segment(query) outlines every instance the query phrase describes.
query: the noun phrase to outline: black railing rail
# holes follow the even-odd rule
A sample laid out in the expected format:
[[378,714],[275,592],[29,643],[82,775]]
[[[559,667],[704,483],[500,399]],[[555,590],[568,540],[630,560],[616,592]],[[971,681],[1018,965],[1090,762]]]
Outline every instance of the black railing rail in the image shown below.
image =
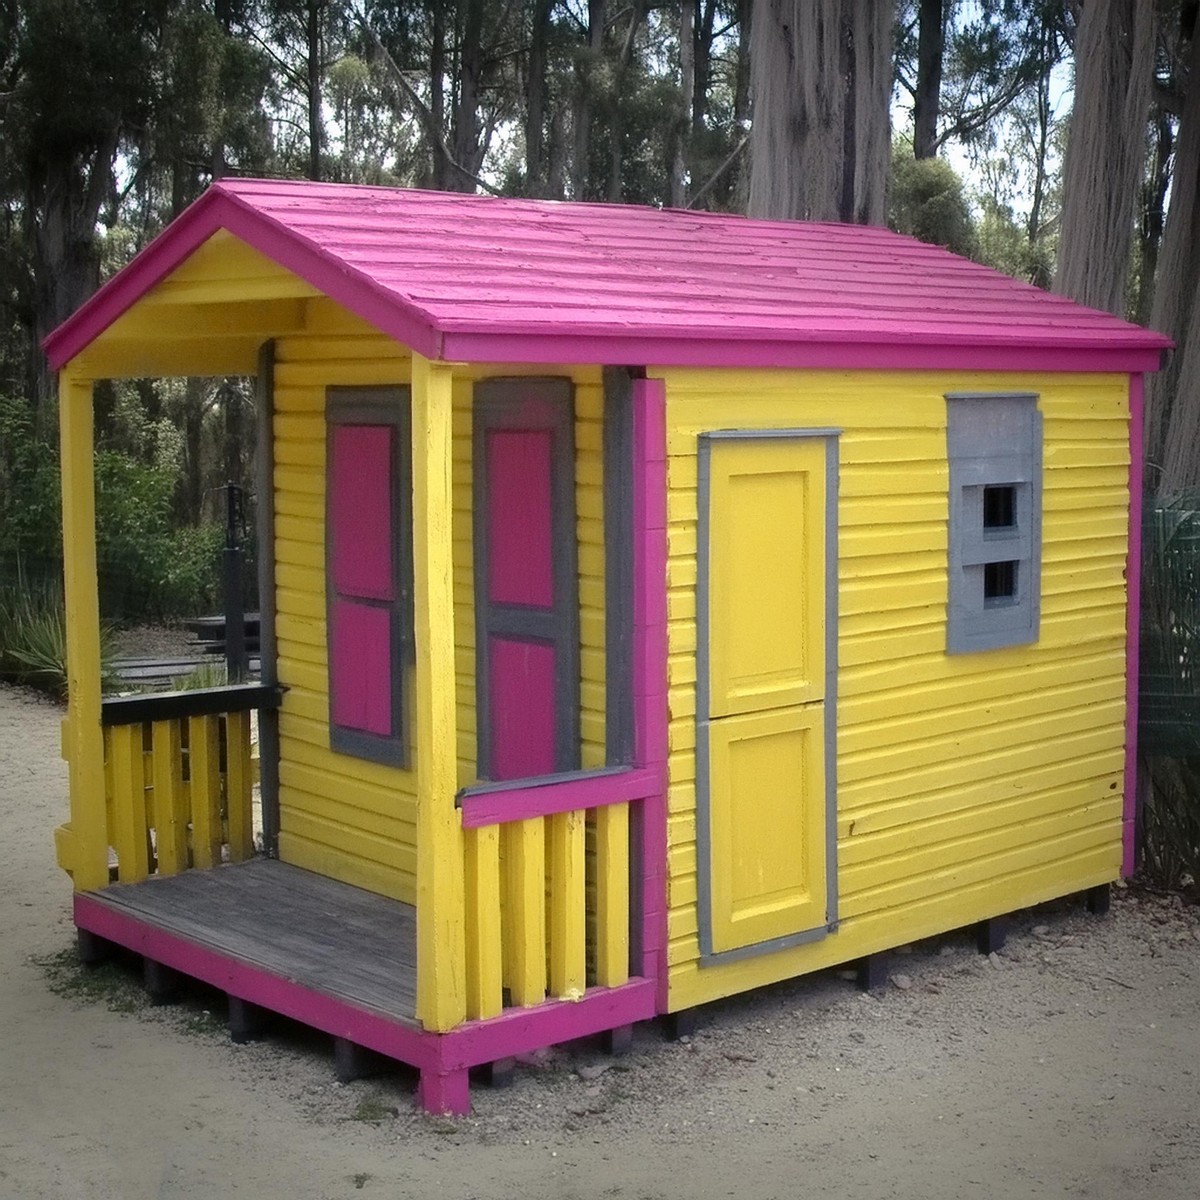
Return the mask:
[[101,723],[105,726],[112,726],[254,710],[275,710],[280,706],[284,688],[258,683],[245,683],[218,687],[109,698],[103,700],[101,706]]

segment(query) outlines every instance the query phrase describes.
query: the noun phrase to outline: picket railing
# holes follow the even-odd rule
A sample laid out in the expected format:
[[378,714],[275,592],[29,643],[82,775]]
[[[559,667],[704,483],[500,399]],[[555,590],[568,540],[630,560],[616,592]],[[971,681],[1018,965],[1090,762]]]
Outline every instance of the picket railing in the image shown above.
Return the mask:
[[654,790],[655,778],[648,770],[613,768],[530,781],[479,785],[459,794],[465,837],[467,1018],[495,1017],[505,1006],[532,1006],[549,999],[578,1000],[590,986],[617,987],[630,979],[630,925],[631,903],[630,826],[637,805]]
[[252,794],[254,767],[251,731],[253,711],[278,707],[279,690],[256,683],[206,689],[107,699],[102,702],[106,819],[109,847],[115,855],[115,867],[110,872],[118,882],[137,882],[153,874],[166,875],[248,859],[254,854]]

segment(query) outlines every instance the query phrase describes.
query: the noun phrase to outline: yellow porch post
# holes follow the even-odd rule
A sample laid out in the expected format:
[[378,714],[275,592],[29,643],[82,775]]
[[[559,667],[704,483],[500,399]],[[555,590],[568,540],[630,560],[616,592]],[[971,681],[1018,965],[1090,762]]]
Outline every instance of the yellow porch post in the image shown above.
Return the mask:
[[63,744],[69,763],[70,829],[58,837],[59,864],[72,873],[75,890],[88,891],[108,884],[108,837],[105,812],[103,735],[100,721],[101,679],[98,590],[96,565],[92,382],[68,365],[59,375],[59,405],[64,558],[64,592],[67,633],[68,713]]
[[462,827],[454,801],[457,782],[457,760],[452,545],[451,527],[452,372],[449,366],[413,355],[412,378],[414,623],[416,651],[416,720],[415,763],[417,782],[417,1016],[428,1030],[445,1031],[461,1023],[466,1017],[464,855]]

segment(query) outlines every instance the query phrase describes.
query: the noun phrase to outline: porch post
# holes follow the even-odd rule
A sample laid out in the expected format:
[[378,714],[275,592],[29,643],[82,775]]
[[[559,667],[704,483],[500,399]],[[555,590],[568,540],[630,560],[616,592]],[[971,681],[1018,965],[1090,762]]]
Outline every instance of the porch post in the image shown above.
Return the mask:
[[92,383],[69,364],[59,373],[59,403],[68,698],[63,747],[69,765],[70,829],[56,836],[60,865],[71,873],[76,891],[94,890],[108,884],[108,837],[105,812],[103,735],[101,724],[101,671],[97,572],[96,563]]
[[412,370],[412,418],[414,613],[416,656],[416,716],[415,763],[417,782],[417,1015],[427,1030],[445,1031],[461,1023],[466,1017],[464,857],[462,825],[455,804],[457,757],[452,542],[452,369],[414,354]]

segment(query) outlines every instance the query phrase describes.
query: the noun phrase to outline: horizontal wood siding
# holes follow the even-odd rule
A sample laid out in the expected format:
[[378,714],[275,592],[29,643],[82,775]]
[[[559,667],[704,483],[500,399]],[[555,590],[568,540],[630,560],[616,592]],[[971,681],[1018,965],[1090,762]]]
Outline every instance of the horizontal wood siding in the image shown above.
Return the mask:
[[[1126,376],[664,371],[668,402],[669,622],[669,1006],[674,1010],[857,957],[1116,878],[1120,871],[1124,722],[1125,557],[1128,513],[1128,382]],[[840,427],[837,859],[841,924],[836,933],[809,945],[717,966],[699,966],[696,897],[695,747],[697,435],[707,429]],[[946,655],[948,483],[945,392],[1037,391],[1044,416],[1044,538],[1040,637],[1034,645],[956,656]]]
[[327,386],[408,384],[410,359],[406,349],[379,335],[327,299],[308,301],[306,332],[276,340],[274,437],[276,537],[276,597],[279,680],[286,690],[280,712],[280,857],[285,861],[411,904],[415,902],[416,858],[416,787],[412,772],[332,752],[330,748],[325,603],[325,395]]

